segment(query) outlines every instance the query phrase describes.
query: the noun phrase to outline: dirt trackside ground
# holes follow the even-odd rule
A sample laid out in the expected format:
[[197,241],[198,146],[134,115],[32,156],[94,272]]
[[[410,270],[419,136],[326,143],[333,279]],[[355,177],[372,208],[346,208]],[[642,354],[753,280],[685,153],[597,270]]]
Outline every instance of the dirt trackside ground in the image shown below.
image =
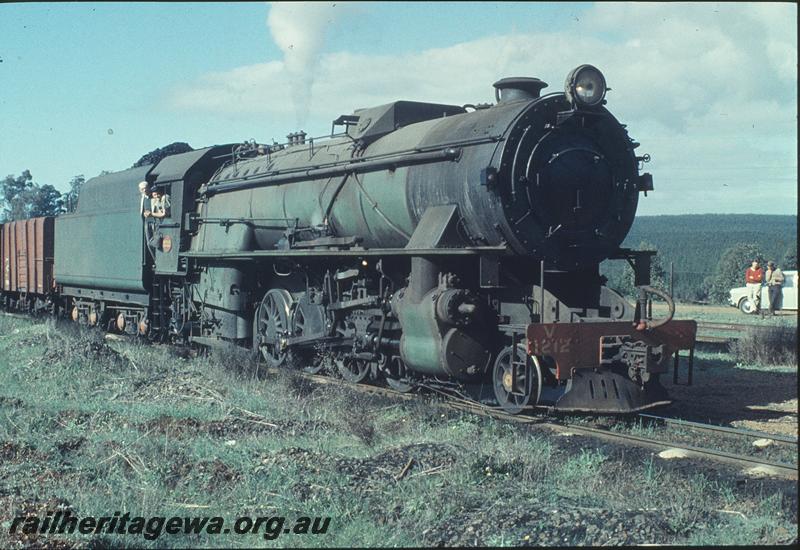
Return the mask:
[[[528,545],[677,544],[787,544],[797,542],[797,492],[795,483],[749,477],[739,472],[663,460],[647,451],[604,445],[587,438],[554,436],[490,419],[442,409],[429,399],[399,402],[332,385],[311,385],[290,375],[262,377],[243,354],[232,351],[211,358],[192,358],[166,347],[105,340],[97,333],[55,324],[0,317],[0,547],[162,547]],[[15,517],[68,511],[81,516],[108,516],[118,511],[136,516],[222,517],[229,522],[240,516],[329,516],[332,520],[325,535],[281,534],[274,542],[255,535],[164,534],[153,541],[133,534],[51,535],[8,533]]]

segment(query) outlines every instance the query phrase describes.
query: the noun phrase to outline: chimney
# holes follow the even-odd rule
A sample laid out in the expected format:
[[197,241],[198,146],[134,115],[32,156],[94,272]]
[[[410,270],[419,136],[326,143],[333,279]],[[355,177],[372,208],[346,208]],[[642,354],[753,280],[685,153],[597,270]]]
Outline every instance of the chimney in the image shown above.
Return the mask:
[[502,103],[510,101],[526,100],[528,101],[538,98],[542,89],[549,85],[537,78],[523,77],[508,77],[497,81],[493,85],[497,102]]

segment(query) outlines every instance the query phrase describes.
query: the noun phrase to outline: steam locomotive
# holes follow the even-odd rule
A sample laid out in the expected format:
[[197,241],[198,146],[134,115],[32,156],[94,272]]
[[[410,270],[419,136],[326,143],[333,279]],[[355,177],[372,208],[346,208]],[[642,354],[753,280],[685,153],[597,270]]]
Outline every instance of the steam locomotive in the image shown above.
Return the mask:
[[[249,347],[271,367],[336,370],[350,382],[382,381],[401,391],[430,386],[493,402],[512,414],[542,406],[567,411],[630,412],[670,402],[659,380],[682,350],[694,348],[695,322],[670,320],[674,309],[668,295],[648,285],[652,252],[620,248],[634,218],[640,193],[653,190],[652,177],[639,168],[649,157],[634,154],[638,145],[605,106],[606,80],[597,68],[582,64],[567,75],[564,92],[541,95],[547,84],[536,78],[505,78],[494,83],[496,103],[463,106],[403,101],[357,111],[334,119],[330,136],[312,139],[302,132],[290,134],[285,144],[225,144],[167,157],[157,163],[95,178],[85,183],[75,213],[55,218],[53,281],[45,281],[32,303],[27,290],[10,285],[10,261],[4,264],[4,300],[10,304],[58,304],[76,321],[163,340],[179,340],[209,347],[229,342]],[[606,258],[629,262],[634,268],[638,297],[634,305],[605,285],[598,266]],[[159,221],[143,220],[137,184],[141,181],[171,197],[171,211]],[[670,301],[670,316],[651,320],[648,305],[654,293]],[[4,236],[4,258],[13,247]]]

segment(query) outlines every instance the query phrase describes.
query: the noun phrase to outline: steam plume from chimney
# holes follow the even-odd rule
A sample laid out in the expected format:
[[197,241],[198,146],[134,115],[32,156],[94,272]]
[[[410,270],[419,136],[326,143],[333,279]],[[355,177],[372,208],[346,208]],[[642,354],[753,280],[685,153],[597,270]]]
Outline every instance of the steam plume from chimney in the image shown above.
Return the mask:
[[335,3],[313,2],[272,2],[266,22],[272,38],[278,47],[283,51],[285,68],[288,74],[292,89],[291,93],[298,127],[304,126],[311,106],[312,88],[319,59],[327,28],[334,20],[337,11]]

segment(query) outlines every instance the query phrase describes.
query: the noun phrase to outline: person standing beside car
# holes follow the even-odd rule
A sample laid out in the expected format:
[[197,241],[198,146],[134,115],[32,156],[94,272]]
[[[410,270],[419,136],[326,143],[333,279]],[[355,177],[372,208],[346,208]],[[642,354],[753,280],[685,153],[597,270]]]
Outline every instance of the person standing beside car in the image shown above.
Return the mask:
[[785,278],[782,271],[775,262],[769,261],[765,279],[768,287],[769,302],[769,314],[774,315],[780,301],[782,293],[782,288]]
[[759,267],[759,263],[757,260],[753,260],[751,266],[745,271],[746,286],[748,289],[749,295],[749,299],[754,308],[754,313],[758,313],[760,309],[761,290],[763,279],[763,270]]

